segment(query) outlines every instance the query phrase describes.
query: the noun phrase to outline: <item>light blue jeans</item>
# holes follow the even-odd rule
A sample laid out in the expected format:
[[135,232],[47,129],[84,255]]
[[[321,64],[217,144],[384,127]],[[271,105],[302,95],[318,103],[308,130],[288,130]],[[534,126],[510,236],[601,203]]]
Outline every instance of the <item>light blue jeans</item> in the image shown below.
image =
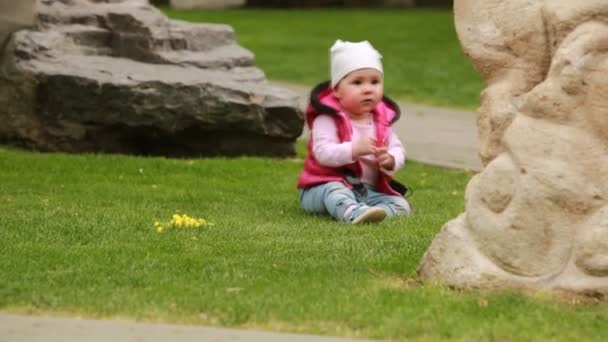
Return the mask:
[[328,213],[337,220],[350,222],[359,215],[372,206],[379,207],[385,210],[388,216],[406,216],[411,214],[411,208],[407,200],[399,196],[388,195],[383,193],[377,192],[369,185],[365,185],[367,189],[367,195],[363,196],[347,187],[342,182],[330,182],[306,189],[300,189],[300,199],[301,207],[307,212],[315,214],[323,214]]

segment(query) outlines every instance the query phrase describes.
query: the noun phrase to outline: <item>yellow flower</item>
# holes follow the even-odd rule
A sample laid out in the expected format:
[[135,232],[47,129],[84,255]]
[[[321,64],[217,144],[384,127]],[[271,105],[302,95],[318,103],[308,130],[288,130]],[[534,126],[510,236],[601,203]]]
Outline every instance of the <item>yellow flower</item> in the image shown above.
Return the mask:
[[164,223],[158,222],[159,221],[154,222],[154,226],[159,233],[166,229],[175,228],[197,228],[203,226],[212,225],[205,220],[206,219],[191,217],[185,214],[174,213],[172,216],[170,221]]

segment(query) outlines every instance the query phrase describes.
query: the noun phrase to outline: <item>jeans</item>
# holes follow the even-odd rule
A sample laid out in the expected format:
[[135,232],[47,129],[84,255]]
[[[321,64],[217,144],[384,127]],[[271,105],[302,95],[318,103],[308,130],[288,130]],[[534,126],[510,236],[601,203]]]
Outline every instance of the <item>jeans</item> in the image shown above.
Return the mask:
[[366,185],[367,191],[367,195],[362,195],[350,189],[340,182],[329,182],[306,189],[300,189],[300,199],[301,207],[307,212],[315,214],[323,214],[328,213],[337,220],[350,222],[359,215],[372,206],[381,208],[386,211],[387,216],[408,216],[411,212],[411,208],[407,200],[399,196],[389,195],[375,191],[372,186]]

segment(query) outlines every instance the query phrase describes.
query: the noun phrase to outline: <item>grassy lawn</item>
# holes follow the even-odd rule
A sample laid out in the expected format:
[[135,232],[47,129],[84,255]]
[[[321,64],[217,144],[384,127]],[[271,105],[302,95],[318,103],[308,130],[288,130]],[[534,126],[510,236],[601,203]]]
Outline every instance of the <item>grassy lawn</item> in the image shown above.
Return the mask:
[[172,10],[164,8],[165,12],[172,18],[198,22],[224,23],[231,25],[235,29],[238,43],[255,53],[257,65],[266,72],[268,78],[312,86],[329,78],[328,64],[329,48],[336,39],[351,40],[369,40],[383,55],[385,74],[386,93],[393,98],[413,102],[472,109],[477,107],[482,83],[461,50],[455,33],[451,11],[443,10],[251,10],[203,11]]
[[[184,160],[101,155],[38,154],[0,147],[0,311],[144,320],[387,339],[532,340],[607,340],[608,308],[605,304],[586,301],[573,305],[574,298],[557,300],[541,293],[531,296],[508,293],[457,292],[439,286],[419,284],[414,275],[418,262],[442,224],[463,210],[463,190],[472,174],[411,163],[396,177],[415,188],[413,201],[416,212],[411,218],[390,219],[377,225],[352,226],[303,213],[298,207],[295,182],[303,161],[299,158],[288,160],[253,158]],[[154,221],[167,221],[176,211],[207,220],[214,225],[156,233]]]

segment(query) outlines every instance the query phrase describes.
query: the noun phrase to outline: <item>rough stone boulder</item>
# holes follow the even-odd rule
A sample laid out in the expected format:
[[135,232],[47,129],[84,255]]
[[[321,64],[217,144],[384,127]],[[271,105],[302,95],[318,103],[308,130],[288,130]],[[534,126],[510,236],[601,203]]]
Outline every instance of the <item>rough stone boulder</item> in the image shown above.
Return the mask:
[[567,0],[534,1],[520,0],[455,0],[455,14],[457,31],[464,50],[487,82],[478,115],[478,124],[484,170],[473,177],[466,189],[464,213],[444,226],[423,257],[419,269],[422,278],[458,287],[527,288],[556,289],[608,295],[608,3],[604,0],[571,1]]
[[24,145],[43,151],[100,152],[178,156],[251,155],[288,156],[294,154],[294,141],[301,133],[303,126],[303,113],[299,107],[297,95],[288,90],[268,84],[262,71],[255,67],[252,53],[235,44],[234,31],[227,25],[195,24],[167,19],[162,13],[144,0],[40,0],[37,4],[37,28],[14,32],[5,44],[0,61],[0,142]]

